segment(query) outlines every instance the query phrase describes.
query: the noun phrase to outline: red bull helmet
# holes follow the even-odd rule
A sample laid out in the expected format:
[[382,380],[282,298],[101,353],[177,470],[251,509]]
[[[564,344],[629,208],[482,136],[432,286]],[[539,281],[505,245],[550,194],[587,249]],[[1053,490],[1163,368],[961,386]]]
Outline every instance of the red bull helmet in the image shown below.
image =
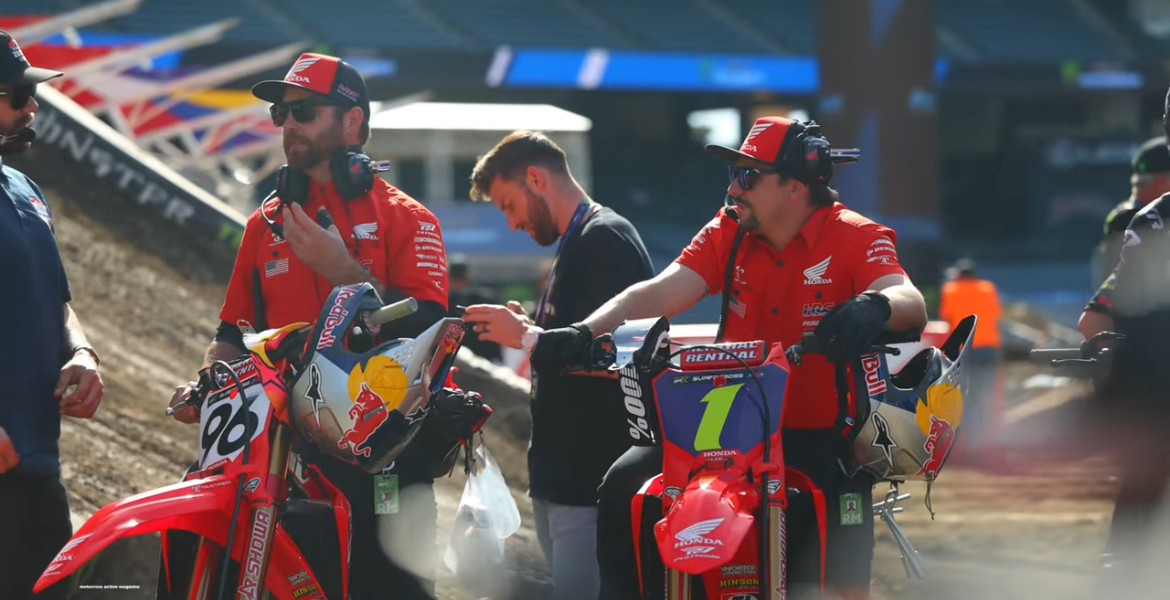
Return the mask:
[[957,438],[962,417],[964,393],[968,390],[968,380],[962,368],[964,351],[970,347],[977,319],[972,315],[961,320],[941,347],[928,347],[920,351],[897,373],[891,374],[884,354],[867,355],[861,359],[861,368],[854,373],[859,415],[862,426],[853,442],[854,466],[882,480],[895,481],[933,481],[941,470]]
[[441,389],[461,342],[464,331],[461,319],[443,318],[414,339],[395,339],[375,345],[369,336],[356,333],[360,323],[376,335],[381,327],[369,325],[368,315],[384,305],[370,283],[336,287],[327,299],[306,345],[302,369],[293,381],[289,398],[290,418],[298,434],[314,443],[322,452],[359,466],[367,472],[376,473],[393,461],[418,433],[430,407],[431,396]]

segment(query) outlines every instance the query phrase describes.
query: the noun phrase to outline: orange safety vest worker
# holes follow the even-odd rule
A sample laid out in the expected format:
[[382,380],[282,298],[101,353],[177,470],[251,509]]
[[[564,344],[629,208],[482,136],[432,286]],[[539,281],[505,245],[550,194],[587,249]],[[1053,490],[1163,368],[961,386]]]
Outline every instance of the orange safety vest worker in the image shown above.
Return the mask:
[[949,323],[952,330],[960,320],[968,315],[975,314],[978,318],[978,324],[971,347],[978,348],[987,347],[1000,348],[1000,332],[997,324],[1002,312],[998,292],[995,285],[989,281],[969,276],[961,276],[944,284],[940,296],[939,317]]

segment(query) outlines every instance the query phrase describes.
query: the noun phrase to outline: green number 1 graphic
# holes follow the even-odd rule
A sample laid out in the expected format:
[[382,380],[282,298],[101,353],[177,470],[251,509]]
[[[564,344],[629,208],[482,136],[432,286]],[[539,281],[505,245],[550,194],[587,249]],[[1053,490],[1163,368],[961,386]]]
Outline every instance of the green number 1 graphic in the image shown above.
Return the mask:
[[730,412],[732,404],[739,390],[745,384],[738,384],[730,386],[719,387],[710,391],[701,401],[707,405],[696,433],[694,442],[696,451],[701,451],[721,449],[720,442],[720,437]]

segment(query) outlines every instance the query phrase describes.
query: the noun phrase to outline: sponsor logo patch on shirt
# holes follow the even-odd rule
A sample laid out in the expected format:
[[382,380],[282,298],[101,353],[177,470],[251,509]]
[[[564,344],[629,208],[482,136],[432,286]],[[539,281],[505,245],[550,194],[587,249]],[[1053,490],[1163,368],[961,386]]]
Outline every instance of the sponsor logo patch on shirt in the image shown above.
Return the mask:
[[815,265],[804,270],[805,280],[805,285],[818,285],[831,284],[833,280],[824,277],[829,267],[832,257],[831,255]]
[[376,241],[378,238],[376,234],[378,223],[376,222],[370,222],[356,225],[353,227],[354,231],[354,237],[357,239],[372,240]]

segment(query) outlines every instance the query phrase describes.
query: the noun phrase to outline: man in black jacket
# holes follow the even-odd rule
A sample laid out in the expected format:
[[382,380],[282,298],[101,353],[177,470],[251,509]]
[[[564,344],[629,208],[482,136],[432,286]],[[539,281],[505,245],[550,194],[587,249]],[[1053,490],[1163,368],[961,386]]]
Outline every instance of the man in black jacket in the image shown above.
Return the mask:
[[[511,133],[478,162],[472,176],[472,198],[490,198],[506,215],[512,230],[524,230],[543,247],[558,244],[554,265],[534,319],[515,301],[506,306],[480,305],[469,306],[465,316],[483,340],[530,351],[540,328],[561,328],[580,321],[626,287],[654,276],[649,256],[635,228],[616,212],[591,200],[570,173],[563,150],[541,133],[522,131]],[[528,454],[530,487],[539,541],[552,569],[556,600],[596,600],[600,581],[596,557],[597,489],[608,467],[630,447],[622,398],[617,379],[533,373],[532,396],[532,436]]]

